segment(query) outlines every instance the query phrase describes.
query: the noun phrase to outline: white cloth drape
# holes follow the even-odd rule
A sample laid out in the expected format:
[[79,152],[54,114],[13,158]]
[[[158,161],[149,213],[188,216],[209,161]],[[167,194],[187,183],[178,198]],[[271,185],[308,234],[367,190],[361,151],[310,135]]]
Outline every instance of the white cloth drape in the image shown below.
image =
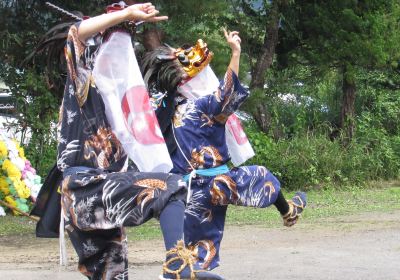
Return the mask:
[[95,83],[104,101],[106,115],[113,131],[131,160],[135,163],[140,171],[145,172],[169,172],[172,168],[172,163],[167,148],[154,112],[151,107],[148,94],[137,62],[132,44],[130,35],[123,32],[116,31],[110,35],[109,39],[103,43],[96,58],[93,73]]
[[[232,163],[237,167],[255,155],[254,151],[243,129],[239,118],[233,113],[228,119],[225,126],[226,134],[226,142],[231,158]],[[218,88],[220,83],[218,79],[210,66],[208,65],[192,79],[178,87],[178,92],[190,100],[194,100],[214,93]]]

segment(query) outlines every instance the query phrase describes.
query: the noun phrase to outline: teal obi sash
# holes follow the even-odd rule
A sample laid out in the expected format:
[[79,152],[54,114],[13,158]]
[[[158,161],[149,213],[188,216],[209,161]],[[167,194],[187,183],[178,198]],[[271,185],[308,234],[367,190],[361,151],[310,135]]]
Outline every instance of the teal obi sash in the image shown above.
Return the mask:
[[206,169],[202,169],[194,170],[190,173],[183,176],[183,178],[185,182],[189,182],[191,178],[194,178],[196,174],[197,175],[203,176],[210,177],[222,174],[228,172],[229,170],[228,166],[225,164],[217,167]]

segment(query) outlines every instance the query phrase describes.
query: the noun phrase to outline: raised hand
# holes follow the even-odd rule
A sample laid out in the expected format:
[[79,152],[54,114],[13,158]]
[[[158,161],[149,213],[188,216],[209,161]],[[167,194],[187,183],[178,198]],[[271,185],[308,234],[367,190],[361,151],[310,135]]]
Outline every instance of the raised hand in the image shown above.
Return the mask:
[[241,50],[241,40],[239,36],[239,32],[237,31],[228,32],[225,28],[223,28],[224,34],[227,42],[231,48],[233,54],[240,54]]
[[166,16],[156,16],[160,13],[159,12],[152,3],[146,3],[142,4],[136,4],[129,6],[123,10],[126,12],[126,20],[137,21],[156,22],[166,20],[169,18]]

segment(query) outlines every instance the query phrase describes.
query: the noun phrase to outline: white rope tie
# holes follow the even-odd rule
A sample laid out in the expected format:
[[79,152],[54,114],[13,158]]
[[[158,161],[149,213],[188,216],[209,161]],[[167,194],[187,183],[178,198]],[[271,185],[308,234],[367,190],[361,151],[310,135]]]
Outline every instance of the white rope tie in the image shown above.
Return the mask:
[[59,241],[60,259],[60,265],[63,266],[67,266],[68,264],[66,246],[65,242],[64,223],[63,209],[61,208],[59,232]]
[[191,197],[192,196],[191,189],[192,178],[195,178],[196,176],[196,171],[194,168],[190,174],[189,173],[188,187],[187,198],[187,202],[188,204],[189,200]]

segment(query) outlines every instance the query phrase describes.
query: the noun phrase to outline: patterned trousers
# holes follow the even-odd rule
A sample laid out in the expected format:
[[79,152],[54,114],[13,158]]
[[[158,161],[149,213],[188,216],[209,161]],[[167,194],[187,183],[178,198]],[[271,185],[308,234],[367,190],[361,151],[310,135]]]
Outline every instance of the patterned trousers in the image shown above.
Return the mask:
[[229,172],[213,177],[202,177],[200,176],[192,181],[191,188],[192,194],[185,212],[185,222],[184,226],[185,242],[196,253],[200,263],[204,269],[212,269],[220,265],[219,250],[224,230],[226,211],[229,204],[252,207],[264,208],[269,206],[276,201],[280,188],[280,183],[275,176],[268,171],[265,167],[259,166],[243,166],[245,167],[233,168]]
[[119,172],[111,173],[95,169],[86,169],[65,177],[62,184],[62,193],[61,202],[65,225],[73,246],[79,257],[79,271],[92,280],[103,279],[128,279],[127,240],[123,227],[140,225],[154,217],[158,218],[165,205],[172,199],[185,200],[186,192],[186,186],[179,175],[160,173]]

